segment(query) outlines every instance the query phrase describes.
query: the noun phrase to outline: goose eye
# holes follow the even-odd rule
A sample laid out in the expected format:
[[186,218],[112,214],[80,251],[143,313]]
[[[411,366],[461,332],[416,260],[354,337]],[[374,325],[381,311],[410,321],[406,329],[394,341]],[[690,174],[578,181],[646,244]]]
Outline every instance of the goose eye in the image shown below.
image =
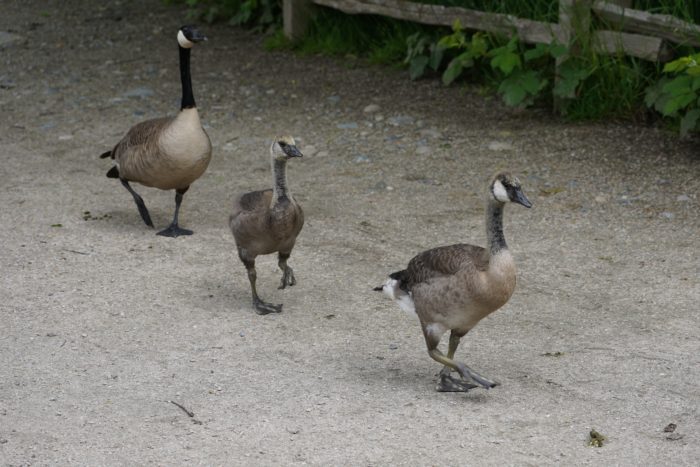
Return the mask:
[[279,141],[278,144],[282,149],[284,149],[288,146],[287,143],[283,142],[284,141]]

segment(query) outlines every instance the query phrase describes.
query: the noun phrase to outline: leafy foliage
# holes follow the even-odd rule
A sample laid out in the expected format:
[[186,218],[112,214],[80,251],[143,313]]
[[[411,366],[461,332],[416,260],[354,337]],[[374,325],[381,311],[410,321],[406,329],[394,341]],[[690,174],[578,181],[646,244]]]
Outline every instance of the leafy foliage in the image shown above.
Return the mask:
[[277,0],[165,0],[169,3],[175,3],[182,2],[189,6],[191,16],[198,18],[208,23],[224,20],[233,25],[240,25],[263,31],[278,28],[281,24],[282,18],[281,3]]
[[646,90],[645,102],[648,107],[653,108],[664,116],[669,117],[678,123],[680,130],[681,136],[686,136],[689,132],[700,130],[700,53],[680,58],[665,65],[663,71],[667,75]]

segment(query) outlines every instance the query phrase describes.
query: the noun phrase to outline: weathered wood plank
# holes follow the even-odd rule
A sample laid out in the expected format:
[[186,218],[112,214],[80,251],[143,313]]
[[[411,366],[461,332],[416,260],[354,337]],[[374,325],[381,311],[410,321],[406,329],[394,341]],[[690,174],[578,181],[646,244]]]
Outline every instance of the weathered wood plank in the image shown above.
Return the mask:
[[[457,18],[464,28],[484,31],[509,36],[515,33],[524,43],[550,43],[554,41],[564,44],[568,44],[567,34],[563,31],[560,25],[519,18],[510,15],[484,12],[455,7],[423,4],[401,0],[311,0],[315,4],[334,8],[349,14],[374,14],[431,25],[451,26]],[[664,45],[662,39],[608,31],[598,31],[592,35],[595,39],[594,44],[600,52],[613,54],[622,52],[632,56],[652,61],[669,59],[668,49]]]
[[594,31],[593,36],[593,45],[598,52],[612,54],[622,53],[646,60],[665,62],[669,60],[673,57],[673,52],[661,38],[646,36],[637,34],[623,33],[612,31]]
[[451,26],[457,19],[465,29],[475,29],[509,36],[515,32],[524,43],[550,43],[555,40],[561,42],[559,38],[560,30],[559,25],[519,18],[511,15],[484,12],[456,7],[448,7],[440,5],[431,5],[399,0],[312,0],[316,4],[334,8],[349,14],[374,14],[431,25]]
[[283,0],[283,23],[284,33],[286,37],[292,40],[298,40],[302,38],[306,32],[311,15],[310,9],[312,5],[311,0]]
[[592,9],[596,15],[605,21],[615,24],[619,24],[623,30],[637,33],[641,33],[662,38],[676,43],[700,46],[700,26],[686,22],[671,15],[655,14],[644,11],[628,9],[606,1],[598,0],[593,3]]

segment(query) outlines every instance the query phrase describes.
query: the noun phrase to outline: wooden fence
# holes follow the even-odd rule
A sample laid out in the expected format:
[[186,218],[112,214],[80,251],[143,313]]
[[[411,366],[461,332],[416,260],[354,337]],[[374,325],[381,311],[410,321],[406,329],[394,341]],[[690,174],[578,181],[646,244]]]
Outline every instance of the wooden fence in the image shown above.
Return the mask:
[[631,2],[627,0],[559,0],[559,23],[549,23],[520,18],[506,14],[490,13],[462,8],[418,3],[405,0],[283,0],[284,32],[292,40],[302,38],[307,28],[314,4],[333,8],[349,14],[374,14],[431,25],[450,26],[458,19],[463,28],[483,31],[510,36],[514,34],[522,41],[528,43],[553,43],[570,44],[574,30],[580,33],[581,25],[588,29],[592,13],[619,30],[587,30],[590,35],[590,42],[600,53],[615,54],[622,53],[647,60],[664,62],[673,57],[667,41],[700,47],[700,26],[683,21],[675,17],[626,8]]

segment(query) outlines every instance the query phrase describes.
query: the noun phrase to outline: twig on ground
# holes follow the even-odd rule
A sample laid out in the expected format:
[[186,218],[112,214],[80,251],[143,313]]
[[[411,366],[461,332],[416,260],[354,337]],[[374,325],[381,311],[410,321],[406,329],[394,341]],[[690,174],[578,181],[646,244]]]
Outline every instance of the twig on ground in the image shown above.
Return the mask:
[[182,405],[177,402],[170,400],[166,402],[169,402],[173,404],[178,407],[186,413],[189,417],[193,418],[195,414]]

